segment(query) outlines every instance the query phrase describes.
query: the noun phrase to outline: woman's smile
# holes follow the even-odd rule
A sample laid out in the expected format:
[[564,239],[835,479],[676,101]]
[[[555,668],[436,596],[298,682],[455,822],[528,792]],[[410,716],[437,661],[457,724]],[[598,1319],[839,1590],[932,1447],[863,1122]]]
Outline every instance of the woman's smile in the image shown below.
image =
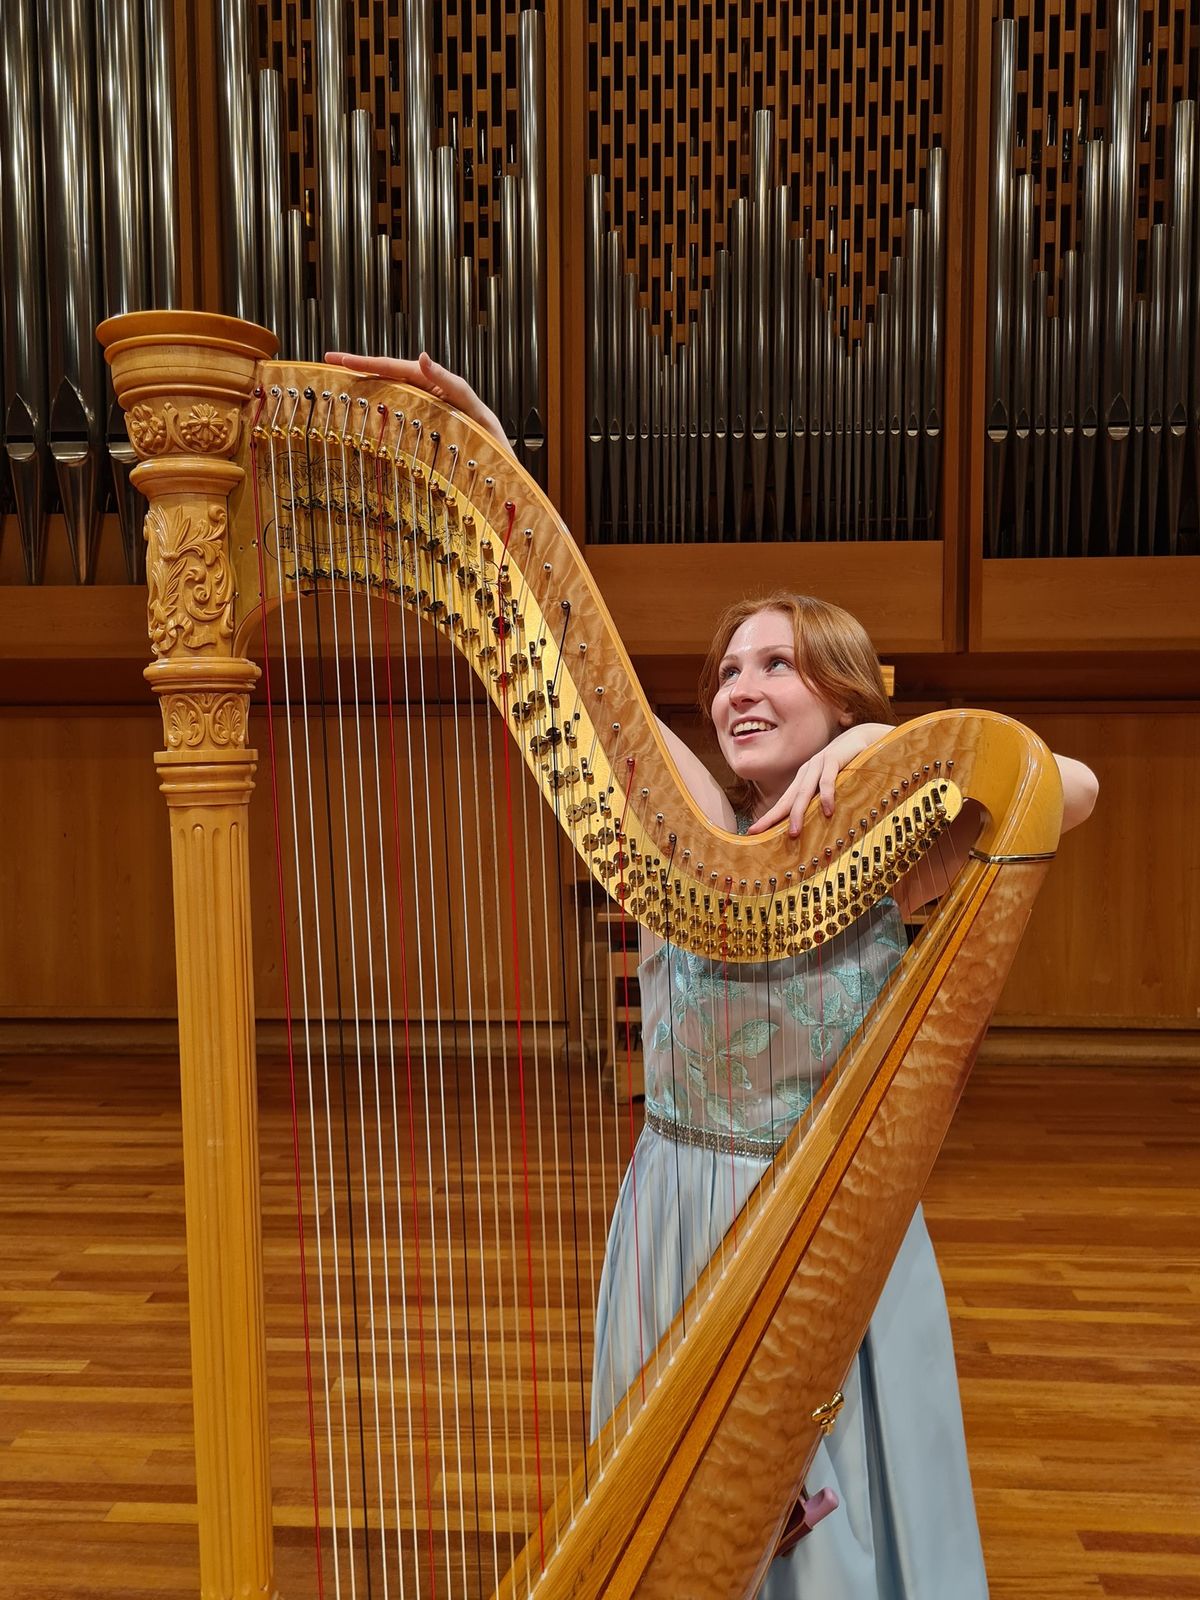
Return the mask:
[[733,634],[720,665],[711,715],[723,756],[734,774],[752,784],[763,807],[773,803],[791,783],[801,765],[830,742],[842,725],[843,715],[814,691],[797,667],[795,637],[791,617],[780,611],[766,609],[747,618]]

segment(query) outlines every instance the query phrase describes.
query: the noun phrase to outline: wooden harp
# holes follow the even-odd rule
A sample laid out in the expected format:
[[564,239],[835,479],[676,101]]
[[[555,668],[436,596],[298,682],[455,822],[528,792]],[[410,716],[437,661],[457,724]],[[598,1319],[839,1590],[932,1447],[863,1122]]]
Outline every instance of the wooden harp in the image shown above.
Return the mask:
[[[427,395],[329,369],[272,362],[273,336],[227,317],[147,312],[116,318],[100,328],[146,495],[152,687],[161,700],[166,748],[156,757],[172,830],[202,1593],[221,1598],[275,1594],[268,1446],[246,821],[257,755],[248,745],[250,695],[260,671],[249,659],[272,617],[302,616],[372,638],[366,661],[313,668],[294,638],[282,651],[326,713],[331,679],[372,698],[377,779],[399,719],[410,736],[419,715],[397,681],[414,659],[459,701],[466,683],[502,727],[491,774],[500,838],[513,827],[513,792],[541,791],[571,859],[651,934],[727,973],[744,963],[816,959],[920,864],[967,796],[983,809],[973,856],[865,1015],[736,1219],[734,1241],[689,1285],[681,1311],[594,1439],[577,1423],[551,1465],[546,1416],[556,1384],[586,1408],[587,1358],[542,1377],[542,1416],[523,1416],[522,1491],[497,1501],[494,1453],[451,1507],[449,1454],[418,1471],[411,1398],[462,1363],[458,1348],[425,1349],[422,1379],[394,1375],[411,1348],[393,1294],[368,1331],[386,1322],[393,1381],[333,1379],[364,1400],[377,1457],[352,1464],[333,1443],[313,1478],[360,1480],[363,1502],[315,1507],[327,1530],[313,1588],[321,1591],[332,1541],[362,1593],[669,1596],[754,1594],[943,1137],[1059,834],[1062,794],[1049,752],[1029,731],[991,713],[938,713],[896,731],[841,775],[833,818],[809,815],[802,837],[737,838],[707,823],[683,789],[581,556],[544,495],[490,438]],[[321,1024],[346,1030],[353,1003],[352,1079],[389,1029],[384,1081],[399,1076],[397,973],[416,958],[393,950],[405,917],[397,911],[382,944],[394,960],[387,985],[325,952],[343,1008]],[[536,1407],[539,1338],[556,1329],[557,1305],[535,1306],[534,1248],[547,1216],[535,1206],[535,1228],[517,1241],[511,1321],[533,1342],[515,1390]],[[399,834],[425,827],[423,806],[377,781],[381,813],[350,828],[377,841],[382,878],[399,862]],[[355,865],[335,860],[332,822],[297,867],[353,928]],[[524,930],[513,882],[496,891],[491,943],[520,948]],[[518,1058],[523,1050],[519,983],[501,1031]],[[278,676],[264,726],[273,770],[280,707]],[[464,1403],[438,1391],[444,1427],[466,1426]],[[577,1069],[567,1048],[548,1070],[565,1092]],[[336,1221],[340,1201],[308,1197],[313,1221]],[[379,1230],[358,1248],[390,1270]],[[444,892],[414,865],[409,885],[433,898]],[[342,1356],[353,1336],[340,1322],[328,1342]],[[404,1389],[409,1420],[384,1421]],[[333,1314],[350,1316],[344,1287],[333,1293]],[[344,1204],[366,1221],[372,1199],[367,1197]],[[412,1244],[392,1239],[401,1270]]]

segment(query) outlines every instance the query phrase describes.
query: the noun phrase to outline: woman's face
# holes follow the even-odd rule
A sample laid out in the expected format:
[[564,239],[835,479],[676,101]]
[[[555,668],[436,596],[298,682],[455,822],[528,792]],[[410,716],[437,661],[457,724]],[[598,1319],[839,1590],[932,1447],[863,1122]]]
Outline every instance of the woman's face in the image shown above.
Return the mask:
[[730,639],[718,671],[718,688],[710,710],[722,753],[734,775],[755,785],[762,810],[779,798],[795,776],[800,766],[850,723],[850,715],[830,705],[811,688],[797,670],[792,617],[778,610],[763,610],[744,621]]

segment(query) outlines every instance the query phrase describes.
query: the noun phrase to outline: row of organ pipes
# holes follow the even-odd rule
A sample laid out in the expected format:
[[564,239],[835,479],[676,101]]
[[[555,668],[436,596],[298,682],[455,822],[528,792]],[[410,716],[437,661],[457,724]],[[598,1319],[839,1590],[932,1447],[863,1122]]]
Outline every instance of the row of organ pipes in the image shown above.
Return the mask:
[[943,424],[942,373],[945,314],[945,155],[938,145],[927,154],[926,203],[905,213],[903,248],[890,257],[884,286],[854,339],[847,305],[850,270],[848,245],[831,236],[826,257],[838,269],[823,276],[787,184],[774,181],[774,114],[756,112],[750,192],[733,201],[711,281],[699,288],[697,313],[685,328],[654,329],[621,230],[607,226],[603,178],[590,177],[586,203],[587,431],[590,536],[604,542],[685,542],[708,539],[900,539],[936,537]]
[[[218,44],[230,135],[222,147],[222,176],[226,202],[226,296],[236,313],[276,330],[284,356],[317,361],[329,349],[411,357],[423,350],[466,378],[495,411],[528,471],[545,480],[546,170],[545,17],[535,8],[519,12],[517,42],[518,143],[501,170],[489,172],[485,129],[450,125],[449,138],[436,143],[429,0],[403,0],[405,146],[394,150],[368,110],[347,107],[342,0],[313,0],[316,189],[312,231],[286,193],[285,85],[272,67],[247,72],[252,17],[248,0],[220,0]],[[461,191],[468,158],[484,170],[495,192],[493,257],[500,269],[486,273],[463,247]],[[404,172],[403,259],[397,262],[392,229],[381,222],[375,197],[395,166]],[[257,144],[257,173],[242,156]],[[307,270],[311,242],[316,261],[315,275]]]
[[[946,229],[944,151],[928,151],[923,206],[911,209],[872,306],[849,308],[849,249],[834,227],[820,252],[804,233],[796,187],[775,180],[772,114],[756,113],[751,168],[688,326],[655,326],[620,230],[607,226],[603,179],[585,179],[588,534],[599,541],[727,539],[881,539],[937,537],[942,448]],[[423,349],[466,376],[497,413],[528,468],[544,480],[546,419],[546,107],[544,14],[529,8],[518,17],[518,143],[481,178],[493,185],[491,271],[463,249],[462,187],[467,163],[489,167],[484,129],[454,126],[439,141],[430,47],[430,0],[404,0],[404,147],[348,101],[342,0],[312,0],[316,188],[308,212],[288,192],[287,87],[273,68],[254,67],[254,0],[215,0],[226,309],[275,328],[285,355],[314,360],[331,347],[397,355]],[[1081,216],[1076,242],[1047,264],[1037,238],[1038,171],[1016,169],[1017,23],[994,23],[984,511],[985,551],[996,556],[1169,553],[1195,548],[1200,495],[1200,243],[1195,236],[1196,102],[1172,107],[1169,218],[1151,223],[1137,293],[1138,0],[1114,0],[1109,10],[1106,136],[1064,140],[1063,159],[1077,165]],[[92,330],[105,315],[178,301],[173,0],[5,0],[0,21],[0,292],[3,296],[0,509],[14,512],[27,581],[44,577],[48,511],[61,506],[76,580],[94,579],[102,509],[115,503],[129,579],[142,577],[140,499],[127,483],[132,457]],[[397,167],[403,175],[403,247],[399,252],[376,198]]]
[[1062,251],[1056,275],[1045,270],[1037,242],[1035,173],[1016,170],[1017,23],[1001,19],[994,24],[989,275],[989,336],[985,460],[985,553],[995,556],[1174,554],[1195,546],[1195,532],[1185,527],[1188,454],[1192,465],[1192,499],[1200,507],[1200,252],[1195,235],[1196,103],[1184,98],[1172,106],[1169,153],[1170,221],[1152,222],[1144,265],[1146,292],[1138,296],[1138,22],[1138,0],[1115,0],[1109,12],[1106,138],[1063,136],[1068,162],[1077,163],[1080,223],[1076,246]]
[[[415,355],[421,348],[467,377],[498,414],[529,471],[544,479],[546,290],[545,263],[546,106],[544,14],[523,9],[518,21],[518,146],[493,180],[499,199],[494,254],[500,270],[484,274],[461,248],[460,200],[463,158],[457,135],[435,145],[429,0],[403,0],[406,148],[381,155],[371,113],[348,106],[343,0],[313,0],[317,186],[311,217],[289,197],[285,85],[275,69],[255,66],[255,0],[214,0],[225,310],[272,327],[286,356],[317,361],[328,349]],[[61,508],[77,582],[94,581],[104,509],[116,504],[129,581],[143,578],[143,501],[127,480],[134,459],[93,330],[106,315],[178,303],[178,240],[173,0],[5,0],[0,12],[0,288],[3,298],[0,513],[14,509],[27,582],[44,581],[50,512]],[[404,259],[397,260],[391,231],[379,221],[376,200],[386,164],[405,173]]]
[[1,511],[14,510],[27,582],[39,583],[44,575],[51,483],[61,505],[75,578],[84,584],[94,577],[102,508],[111,492],[120,515],[125,565],[131,581],[138,581],[143,565],[142,509],[127,477],[134,460],[94,331],[102,317],[150,305],[175,306],[178,279],[174,101],[174,6],[171,0],[5,0],[0,9],[0,290],[3,301]]

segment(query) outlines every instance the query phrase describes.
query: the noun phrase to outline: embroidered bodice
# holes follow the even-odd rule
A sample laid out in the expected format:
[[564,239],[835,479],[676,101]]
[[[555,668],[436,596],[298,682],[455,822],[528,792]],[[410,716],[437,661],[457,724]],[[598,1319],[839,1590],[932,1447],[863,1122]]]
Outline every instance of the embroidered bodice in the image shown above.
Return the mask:
[[779,1143],[811,1101],[818,1087],[871,1008],[906,947],[905,932],[896,903],[888,898],[819,950],[785,960],[750,964],[720,963],[660,943],[639,966],[647,1113],[684,1128]]

